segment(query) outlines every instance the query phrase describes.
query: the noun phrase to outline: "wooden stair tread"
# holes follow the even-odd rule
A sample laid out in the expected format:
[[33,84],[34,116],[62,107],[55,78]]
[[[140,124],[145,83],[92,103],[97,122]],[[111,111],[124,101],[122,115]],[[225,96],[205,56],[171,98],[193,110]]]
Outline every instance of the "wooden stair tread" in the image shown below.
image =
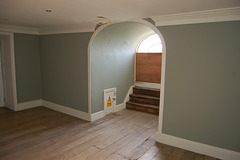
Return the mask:
[[133,94],[143,95],[148,96],[155,97],[159,98],[160,96],[160,90],[159,89],[147,88],[135,86],[134,88],[133,86]]
[[130,101],[129,101],[125,103],[134,105],[148,108],[159,109],[159,106],[147,104],[138,103]]
[[137,110],[143,112],[149,113],[157,115],[159,114],[159,110],[158,106],[153,105],[149,105],[148,103],[148,105],[139,103],[137,103],[129,101],[130,102],[126,102],[126,108],[128,109]]
[[144,95],[136,94],[130,94],[130,96],[141,98],[151,99],[160,100],[160,98],[151,96]]
[[148,90],[155,91],[159,91],[160,93],[160,89],[150,88],[143,87],[135,86],[134,87],[134,88],[139,89]]

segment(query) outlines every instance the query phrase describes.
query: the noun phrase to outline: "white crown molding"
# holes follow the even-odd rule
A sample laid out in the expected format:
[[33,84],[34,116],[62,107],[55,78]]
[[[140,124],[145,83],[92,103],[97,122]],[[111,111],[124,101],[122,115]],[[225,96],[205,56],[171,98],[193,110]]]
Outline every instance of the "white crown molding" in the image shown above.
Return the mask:
[[154,25],[159,26],[177,25],[184,24],[204,23],[213,22],[232,21],[240,20],[240,7],[236,7],[232,8],[228,8],[222,9],[210,10],[204,11],[192,12],[177,14],[166,15],[158,16],[154,16],[150,17],[155,21],[156,24]]
[[156,141],[161,143],[177,147],[191,151],[202,154],[225,160],[239,160],[240,158],[240,152],[237,152],[221,148],[205,144],[177,137],[157,132],[156,135]]
[[29,27],[20,26],[12,25],[0,24],[0,31],[8,32],[19,33],[33,34],[37,34],[37,35],[39,34],[39,30],[37,28]]
[[83,25],[78,25],[60,26],[42,27],[38,28],[28,27],[12,25],[0,24],[0,31],[7,32],[19,33],[30,34],[42,35],[53,34],[73,33],[88,32],[94,32],[95,26],[96,25],[92,24],[87,23]]
[[[157,16],[153,16],[149,17],[154,20],[156,24],[154,25],[158,26],[162,26],[177,25],[184,24],[205,23],[212,22],[233,21],[240,20],[240,7],[236,7],[232,8],[229,8],[212,10],[193,12],[165,15]],[[66,26],[57,26],[43,27],[37,28],[20,26],[12,25],[0,24],[0,31],[18,33],[35,34],[39,35],[56,34],[69,33],[90,32],[94,32],[95,28],[95,24],[93,23],[88,22],[83,24],[78,24]]]

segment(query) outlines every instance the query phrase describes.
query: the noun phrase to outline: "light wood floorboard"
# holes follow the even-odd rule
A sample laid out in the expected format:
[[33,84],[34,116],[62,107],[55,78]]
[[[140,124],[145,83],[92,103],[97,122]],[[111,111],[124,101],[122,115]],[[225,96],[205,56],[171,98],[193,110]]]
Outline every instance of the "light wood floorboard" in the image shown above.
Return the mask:
[[216,158],[210,157],[159,143],[155,143],[155,133],[157,132],[158,122],[158,116],[146,113],[130,110],[124,110],[110,114],[105,117],[93,122],[89,122],[61,113],[42,107],[38,107],[18,112],[14,112],[6,108],[2,107],[0,109],[0,160],[138,160],[217,160]]

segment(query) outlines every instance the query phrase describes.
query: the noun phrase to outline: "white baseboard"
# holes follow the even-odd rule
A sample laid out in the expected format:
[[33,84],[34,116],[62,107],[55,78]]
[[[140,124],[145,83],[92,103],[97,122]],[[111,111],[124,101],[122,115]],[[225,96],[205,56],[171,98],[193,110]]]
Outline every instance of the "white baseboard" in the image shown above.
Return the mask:
[[[106,114],[104,110],[90,115],[89,113],[84,112],[71,108],[54,103],[44,100],[40,99],[38,100],[37,100],[21,103],[17,104],[17,111],[24,110],[24,109],[28,109],[36,107],[43,106],[56,111],[73,116],[84,120],[90,121],[94,121],[104,117]],[[125,105],[126,104],[125,102],[118,105],[114,108],[114,112],[120,111],[121,110],[125,108],[126,108]]]
[[[106,112],[103,110],[92,114],[91,115],[91,121],[93,121],[97,120],[106,116]],[[114,111],[115,112],[117,112],[125,108],[125,103],[121,103],[121,104],[115,106]]]
[[79,118],[87,121],[91,121],[91,117],[90,114],[74,109],[64,106],[57,104],[44,100],[42,100],[42,105],[50,109],[63,113]]
[[103,110],[92,114],[91,115],[91,121],[93,121],[97,120],[106,116],[106,112]]
[[32,101],[31,101],[20,103],[17,104],[17,108],[16,111],[18,111],[32,108],[42,106],[42,100],[40,99]]
[[133,93],[133,89],[134,85],[132,85],[131,87],[130,85],[129,91],[128,89],[127,95],[126,95],[123,103],[127,103],[125,102],[129,101],[129,95]]
[[166,144],[184,149],[198,153],[210,156],[224,160],[240,160],[240,152],[231,151],[231,150],[224,149],[209,145],[197,142],[192,141],[177,137],[161,133],[157,132],[156,135],[156,141],[161,143]]
[[124,101],[123,103],[116,105],[115,109],[114,107],[114,112],[117,112],[126,108],[126,103]]

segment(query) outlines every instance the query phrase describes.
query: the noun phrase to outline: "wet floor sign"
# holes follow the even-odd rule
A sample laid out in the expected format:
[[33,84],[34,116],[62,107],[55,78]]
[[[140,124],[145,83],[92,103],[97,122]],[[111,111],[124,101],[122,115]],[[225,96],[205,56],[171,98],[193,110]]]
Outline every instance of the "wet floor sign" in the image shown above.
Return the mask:
[[110,95],[107,102],[107,107],[111,107],[112,105],[112,101],[110,97]]

